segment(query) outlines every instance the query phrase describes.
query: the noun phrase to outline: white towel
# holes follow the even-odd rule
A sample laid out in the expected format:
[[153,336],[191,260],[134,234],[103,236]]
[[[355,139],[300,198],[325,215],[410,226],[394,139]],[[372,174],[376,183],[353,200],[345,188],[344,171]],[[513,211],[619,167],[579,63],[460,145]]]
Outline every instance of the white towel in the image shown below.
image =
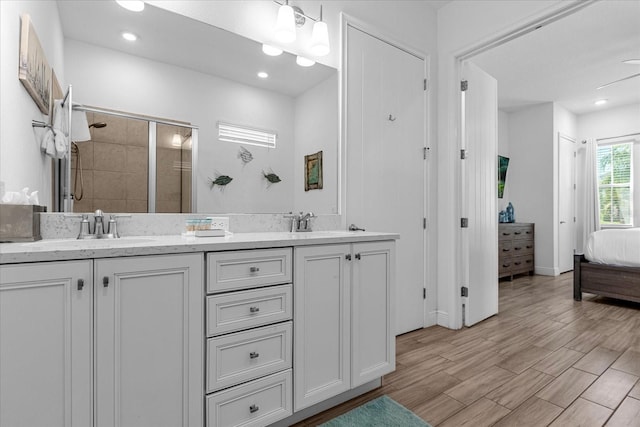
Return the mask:
[[65,158],[69,149],[68,130],[68,108],[62,107],[62,100],[54,100],[53,121],[52,129],[54,134],[54,153],[50,154],[47,150],[47,154],[54,158],[61,159]]
[[46,154],[50,156],[55,158],[55,148],[54,133],[52,129],[47,127],[43,130],[45,131],[40,133],[41,141],[41,150]]

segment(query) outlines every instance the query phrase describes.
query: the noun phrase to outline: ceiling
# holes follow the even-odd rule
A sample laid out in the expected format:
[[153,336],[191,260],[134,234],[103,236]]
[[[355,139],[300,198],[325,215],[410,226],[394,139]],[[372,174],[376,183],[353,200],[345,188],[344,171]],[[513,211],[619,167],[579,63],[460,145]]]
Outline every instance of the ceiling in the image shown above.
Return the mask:
[[[640,0],[601,0],[585,7],[573,14],[507,43],[471,58],[473,62],[498,80],[499,109],[509,112],[524,108],[530,105],[547,102],[556,102],[577,115],[640,102],[640,76],[597,90],[599,86],[640,72],[640,65],[622,64],[623,59],[640,59]],[[595,106],[594,102],[599,99],[608,99],[608,103],[602,106]]]
[[[275,57],[263,54],[261,44],[233,33],[148,4],[141,13],[126,11],[114,1],[94,0],[66,0],[57,1],[64,37],[98,46],[232,80],[295,97],[335,74],[336,70],[318,63],[310,67],[300,67],[295,63],[296,57],[288,53]],[[122,31],[134,32],[139,38],[133,43],[125,41],[121,36]],[[269,79],[261,79],[256,76],[260,70],[269,73]]]

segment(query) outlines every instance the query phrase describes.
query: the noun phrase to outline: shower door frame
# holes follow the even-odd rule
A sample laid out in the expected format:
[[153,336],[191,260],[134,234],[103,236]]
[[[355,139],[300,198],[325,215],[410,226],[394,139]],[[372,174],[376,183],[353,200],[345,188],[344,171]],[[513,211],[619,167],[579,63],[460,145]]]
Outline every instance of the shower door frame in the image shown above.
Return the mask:
[[[156,213],[156,174],[157,170],[156,159],[157,134],[156,130],[157,124],[187,128],[191,129],[191,213],[195,213],[197,205],[197,170],[198,148],[198,138],[199,128],[188,123],[172,121],[145,116],[77,104],[74,104],[72,109],[78,111],[99,113],[128,119],[141,120],[149,123],[148,134],[149,139],[148,150],[148,182],[147,213]],[[71,168],[71,156],[69,151],[66,161],[60,163],[59,168],[64,168],[68,188],[68,192],[63,188],[58,189],[64,196],[60,211],[65,212],[73,212],[71,199],[72,195],[70,184]],[[65,183],[59,181],[58,186],[64,187]]]

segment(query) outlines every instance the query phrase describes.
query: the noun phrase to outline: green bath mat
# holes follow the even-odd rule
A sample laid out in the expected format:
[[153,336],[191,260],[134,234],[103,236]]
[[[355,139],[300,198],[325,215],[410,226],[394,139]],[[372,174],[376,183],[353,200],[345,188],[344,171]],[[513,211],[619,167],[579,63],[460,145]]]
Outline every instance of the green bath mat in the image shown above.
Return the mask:
[[357,427],[361,426],[372,427],[432,427],[412,412],[385,395],[364,404],[356,408],[321,425],[320,427]]

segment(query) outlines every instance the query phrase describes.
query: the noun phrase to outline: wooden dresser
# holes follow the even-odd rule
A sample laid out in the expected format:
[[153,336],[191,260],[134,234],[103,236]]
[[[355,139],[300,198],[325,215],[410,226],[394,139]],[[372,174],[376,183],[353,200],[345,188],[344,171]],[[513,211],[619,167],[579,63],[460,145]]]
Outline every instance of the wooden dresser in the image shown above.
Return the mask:
[[533,223],[499,223],[499,278],[508,277],[512,280],[514,275],[522,273],[534,274],[534,230],[535,228]]

